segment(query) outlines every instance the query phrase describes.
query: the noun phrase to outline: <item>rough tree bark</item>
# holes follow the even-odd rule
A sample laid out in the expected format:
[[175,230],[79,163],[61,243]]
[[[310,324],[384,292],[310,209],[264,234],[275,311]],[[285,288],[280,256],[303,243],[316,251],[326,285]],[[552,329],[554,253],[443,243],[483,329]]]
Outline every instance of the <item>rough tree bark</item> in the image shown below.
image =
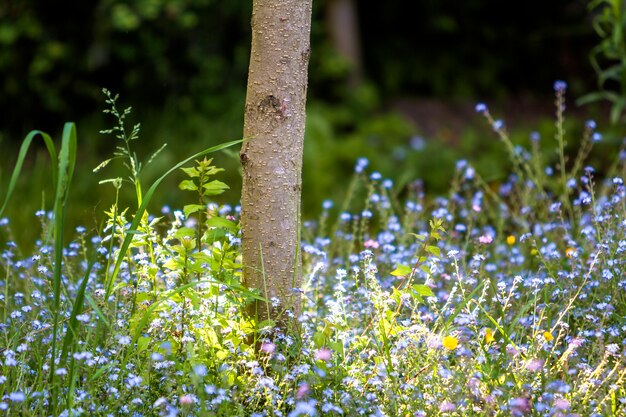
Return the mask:
[[244,138],[251,138],[243,144],[240,154],[243,174],[241,226],[243,257],[243,280],[246,287],[259,289],[266,298],[279,300],[277,305],[258,302],[251,306],[251,312],[261,321],[272,318],[282,327],[288,322],[282,314],[287,308],[297,317],[300,313],[301,303],[300,296],[291,290],[301,286],[301,262],[299,250],[301,171],[305,124],[305,112],[310,46],[310,33],[312,0],[253,0],[252,40],[244,123]]

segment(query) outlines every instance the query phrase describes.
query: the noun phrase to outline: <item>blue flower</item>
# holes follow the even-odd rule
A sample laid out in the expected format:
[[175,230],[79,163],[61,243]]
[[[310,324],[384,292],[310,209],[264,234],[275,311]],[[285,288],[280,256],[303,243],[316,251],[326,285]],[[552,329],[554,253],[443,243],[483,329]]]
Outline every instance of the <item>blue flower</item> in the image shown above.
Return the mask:
[[483,113],[487,111],[487,107],[484,103],[480,102],[481,103],[477,103],[475,107],[475,111],[479,113]]
[[530,135],[530,140],[534,142],[538,142],[540,140],[540,136],[539,132],[533,131]]
[[366,167],[367,167],[369,163],[368,159],[364,158],[359,158],[357,161],[355,168],[355,172],[358,173],[359,173],[363,172]]
[[492,126],[495,131],[502,129],[504,126],[504,122],[500,119],[494,121]]
[[558,80],[554,82],[553,89],[554,87],[555,92],[561,92],[565,91],[567,87],[567,83],[566,82],[561,80]]

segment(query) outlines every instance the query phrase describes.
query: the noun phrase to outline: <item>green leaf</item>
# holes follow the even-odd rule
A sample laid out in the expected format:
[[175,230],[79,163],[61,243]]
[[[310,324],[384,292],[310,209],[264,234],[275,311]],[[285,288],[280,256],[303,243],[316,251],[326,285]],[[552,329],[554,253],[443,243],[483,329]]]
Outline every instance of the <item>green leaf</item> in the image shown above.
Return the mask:
[[419,234],[409,233],[409,235],[414,236],[417,240],[422,241],[423,241],[428,237],[425,235]]
[[145,350],[149,347],[151,340],[151,338],[142,336],[138,338],[137,343],[137,352],[140,352]]
[[411,286],[412,289],[418,294],[425,297],[435,297],[435,295],[431,289],[431,288],[426,285],[420,284],[416,284]]
[[328,341],[328,337],[323,333],[325,332],[317,332],[313,334],[313,339],[315,346],[319,348],[327,345]]
[[179,184],[179,188],[182,190],[196,191],[198,188],[196,184],[195,184],[193,180],[184,180]]
[[203,195],[207,196],[212,195],[217,195],[222,194],[225,190],[229,189],[228,185],[218,180],[214,180],[208,183],[204,184],[203,183],[204,192],[203,190]]
[[427,245],[425,249],[426,249],[427,252],[434,256],[439,257],[441,256],[441,251],[439,247],[430,245]]
[[197,177],[199,177],[199,173],[197,169],[194,167],[190,167],[188,168],[181,168],[182,171],[186,173],[185,174],[192,178]]
[[206,209],[206,206],[197,204],[192,204],[184,206],[183,211],[185,217],[189,217],[189,215],[205,209]]
[[402,277],[410,275],[412,271],[412,268],[408,266],[404,265],[399,265],[395,270],[391,272],[391,275],[399,277]]
[[234,222],[229,220],[222,217],[217,216],[209,218],[206,222],[207,227],[212,227],[228,229],[229,231],[236,232],[238,226]]
[[187,227],[182,227],[174,233],[174,237],[180,240],[181,240],[186,237],[194,237],[195,233],[195,230],[191,228]]

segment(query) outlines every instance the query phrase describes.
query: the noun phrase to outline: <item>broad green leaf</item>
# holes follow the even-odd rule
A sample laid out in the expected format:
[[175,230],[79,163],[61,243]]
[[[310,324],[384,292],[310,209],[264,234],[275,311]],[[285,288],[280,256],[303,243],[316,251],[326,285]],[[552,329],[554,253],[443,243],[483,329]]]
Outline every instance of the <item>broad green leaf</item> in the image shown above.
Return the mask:
[[431,288],[426,285],[420,284],[416,284],[411,286],[412,289],[417,293],[422,296],[427,297],[435,297],[435,295],[432,290]]
[[194,191],[198,190],[198,188],[196,184],[195,184],[193,180],[184,180],[179,184],[179,188],[182,190],[187,190]]
[[229,220],[222,217],[216,216],[217,217],[212,217],[207,220],[206,223],[207,226],[210,227],[224,228],[230,230],[228,231],[236,232],[237,228],[237,226],[235,222]]
[[195,233],[195,230],[191,228],[187,227],[182,227],[174,233],[174,237],[180,240],[186,237],[194,237]]
[[210,182],[203,185],[204,190],[202,194],[208,196],[213,195],[218,195],[222,193],[226,190],[229,189],[228,185],[218,180],[214,180]]
[[426,249],[426,251],[432,255],[439,257],[441,256],[441,251],[439,247],[430,245],[427,245],[425,249]]
[[412,268],[406,265],[399,265],[395,270],[391,272],[391,275],[401,277],[407,276],[411,274],[412,270]]
[[188,205],[184,206],[183,211],[185,217],[190,217],[188,216],[199,211],[206,209],[206,205],[193,204]]
[[145,350],[150,346],[151,338],[142,336],[138,338],[137,343],[137,352],[141,352]]
[[192,178],[200,176],[199,175],[198,170],[194,167],[189,167],[185,168],[181,168],[182,171],[186,173],[185,174]]

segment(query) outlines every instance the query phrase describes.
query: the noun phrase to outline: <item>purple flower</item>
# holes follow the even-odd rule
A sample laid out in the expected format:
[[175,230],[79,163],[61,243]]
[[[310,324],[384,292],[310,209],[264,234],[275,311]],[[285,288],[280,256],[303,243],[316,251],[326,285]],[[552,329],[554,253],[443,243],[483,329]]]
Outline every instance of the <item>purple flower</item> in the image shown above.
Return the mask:
[[452,412],[456,410],[456,408],[455,404],[449,401],[443,401],[439,406],[439,411],[443,413]]

